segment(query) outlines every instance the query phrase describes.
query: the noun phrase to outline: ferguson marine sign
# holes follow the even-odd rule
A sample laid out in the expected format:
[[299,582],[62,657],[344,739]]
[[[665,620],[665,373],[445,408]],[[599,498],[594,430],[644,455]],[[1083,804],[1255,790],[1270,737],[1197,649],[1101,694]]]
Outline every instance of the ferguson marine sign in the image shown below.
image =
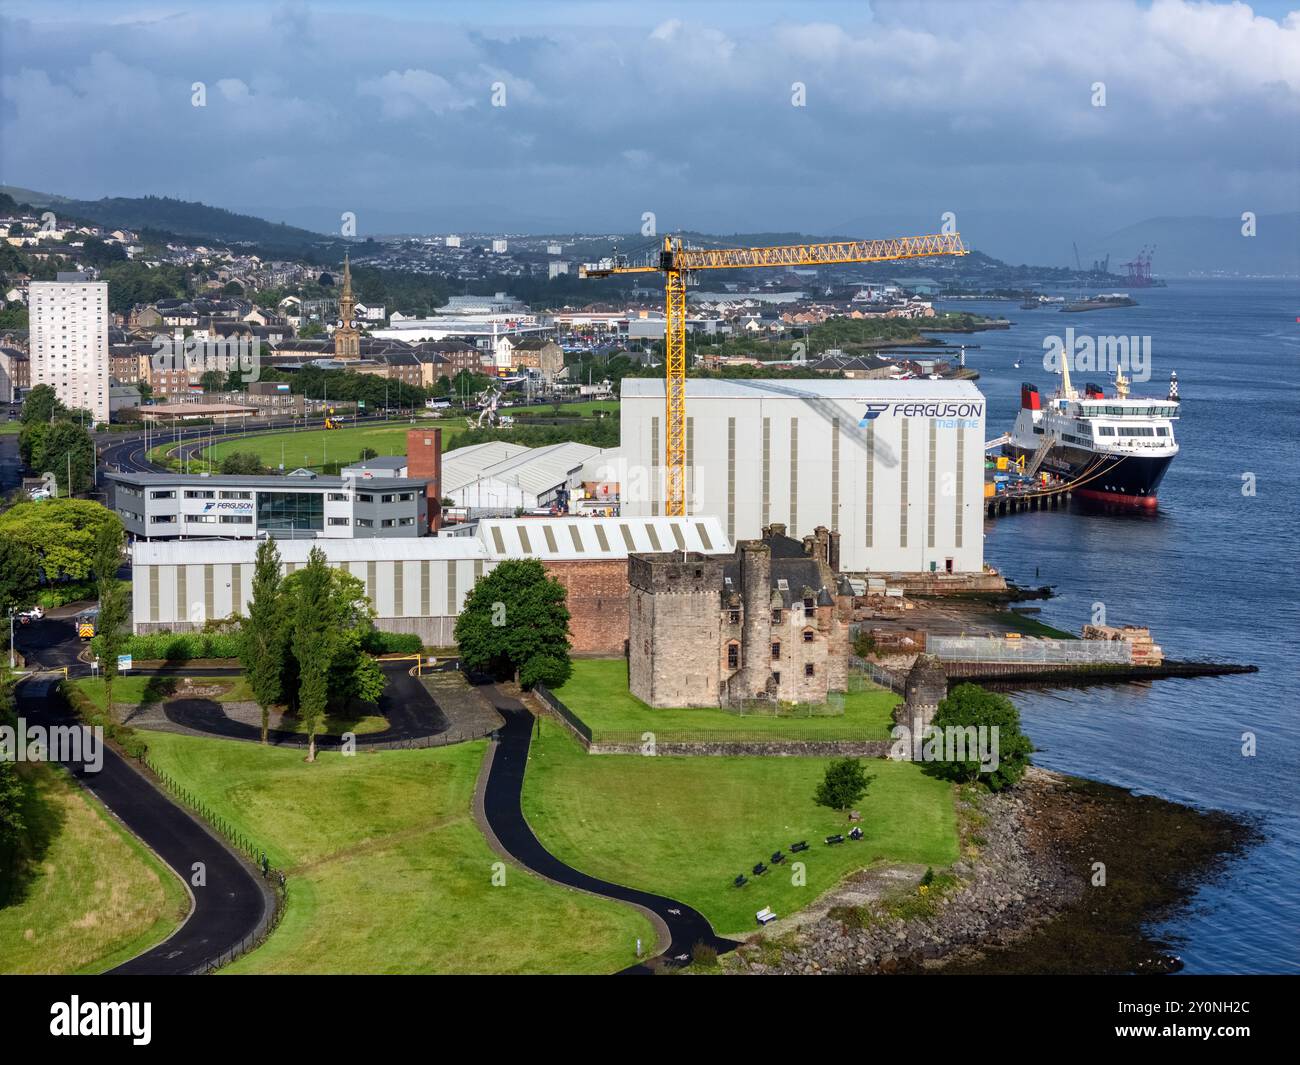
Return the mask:
[[[759,537],[764,526],[782,522],[796,539],[822,525],[841,534],[841,565],[844,572],[982,572],[983,465],[986,400],[971,381],[766,379],[689,379],[686,383],[687,513],[717,516],[732,541]],[[665,449],[664,381],[629,377],[622,386],[620,462],[625,466],[622,511],[629,516],[665,514]]]

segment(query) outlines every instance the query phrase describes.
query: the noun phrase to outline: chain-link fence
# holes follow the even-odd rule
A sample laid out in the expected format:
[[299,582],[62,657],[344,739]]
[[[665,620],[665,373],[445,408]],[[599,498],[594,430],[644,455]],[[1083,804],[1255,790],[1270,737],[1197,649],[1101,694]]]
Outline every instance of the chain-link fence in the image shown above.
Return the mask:
[[1013,640],[997,637],[971,637],[929,636],[927,643],[927,653],[934,655],[944,662],[971,662],[1017,664],[1084,665],[1131,664],[1132,649],[1128,641],[1026,638]]

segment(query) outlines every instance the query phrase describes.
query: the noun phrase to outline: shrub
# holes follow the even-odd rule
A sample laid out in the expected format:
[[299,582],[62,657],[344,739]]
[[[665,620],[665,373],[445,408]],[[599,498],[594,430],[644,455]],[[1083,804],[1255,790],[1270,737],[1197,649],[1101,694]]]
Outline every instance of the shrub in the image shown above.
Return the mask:
[[394,654],[419,654],[423,652],[423,642],[417,634],[409,633],[395,633],[374,629],[363,638],[362,649],[371,655]]
[[237,658],[239,653],[239,636],[237,632],[219,632],[159,633],[132,635],[126,641],[124,652],[142,660],[187,661],[197,659]]

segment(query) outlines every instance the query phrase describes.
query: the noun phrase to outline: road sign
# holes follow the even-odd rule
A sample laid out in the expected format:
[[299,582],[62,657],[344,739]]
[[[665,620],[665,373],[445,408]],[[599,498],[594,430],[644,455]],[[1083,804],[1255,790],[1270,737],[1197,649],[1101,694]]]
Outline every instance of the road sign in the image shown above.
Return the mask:
[[133,656],[130,654],[117,655],[117,666],[119,671],[126,671],[132,668],[133,662]]

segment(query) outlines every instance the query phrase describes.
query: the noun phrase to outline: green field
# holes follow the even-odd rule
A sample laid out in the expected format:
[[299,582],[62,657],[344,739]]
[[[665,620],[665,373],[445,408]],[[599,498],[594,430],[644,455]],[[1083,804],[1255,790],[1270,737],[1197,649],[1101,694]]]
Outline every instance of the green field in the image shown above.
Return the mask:
[[[956,824],[951,785],[926,774],[916,764],[876,759],[866,764],[873,783],[858,807],[865,839],[828,847],[822,842],[827,835],[848,830],[845,815],[814,805],[813,793],[827,766],[827,759],[792,757],[617,757],[586,754],[560,723],[542,718],[540,736],[534,742],[524,787],[524,811],[538,838],[553,854],[582,871],[619,883],[671,896],[702,911],[721,935],[755,932],[754,912],[769,905],[782,917],[806,906],[852,871],[881,861],[946,866],[957,858]],[[777,850],[805,838],[811,848],[797,857],[806,865],[806,886],[794,886],[788,862],[738,889],[731,880]]]
[[[619,400],[608,400],[606,401],[591,401],[569,402],[561,404],[558,413],[562,415],[577,415],[589,417],[597,410],[609,412],[609,416],[617,418],[620,410]],[[553,417],[557,412],[552,405],[536,405],[523,408],[505,408],[503,413],[539,417]]]
[[383,456],[406,454],[406,434],[412,427],[441,428],[444,449],[450,448],[455,437],[466,428],[463,420],[449,418],[440,420],[420,419],[413,427],[407,420],[326,430],[317,425],[307,430],[284,432],[223,441],[206,450],[205,455],[217,463],[233,452],[253,452],[269,469],[277,469],[283,461],[286,472],[299,467],[319,468],[327,462],[353,463],[359,460],[362,450],[368,448]]
[[781,714],[737,713],[715,708],[654,709],[629,693],[626,662],[622,659],[574,660],[571,680],[552,692],[591,728],[595,740],[638,742],[642,732],[651,731],[661,743],[697,739],[763,740],[768,739],[888,739],[892,722],[890,714],[900,698],[889,690],[872,686],[865,690],[834,694],[826,706],[788,706]]
[[431,750],[397,751],[349,757],[326,752],[314,766],[303,763],[302,752],[170,734],[150,736],[150,759],[268,852],[272,863],[288,872],[288,905],[281,924],[266,944],[225,971],[243,973],[608,973],[633,963],[636,937],[652,944],[655,937],[647,921],[631,909],[549,884],[510,866],[503,887],[491,885],[496,855],[488,848],[471,815],[472,792],[486,745],[481,742]]
[[[0,972],[11,974],[99,973],[140,953],[167,937],[188,916],[190,900],[182,883],[66,774],[48,765],[32,763],[21,768],[32,789],[23,810],[25,843],[31,849],[29,871],[16,885],[16,894],[0,912]],[[0,868],[0,897],[10,897],[10,869]]]

